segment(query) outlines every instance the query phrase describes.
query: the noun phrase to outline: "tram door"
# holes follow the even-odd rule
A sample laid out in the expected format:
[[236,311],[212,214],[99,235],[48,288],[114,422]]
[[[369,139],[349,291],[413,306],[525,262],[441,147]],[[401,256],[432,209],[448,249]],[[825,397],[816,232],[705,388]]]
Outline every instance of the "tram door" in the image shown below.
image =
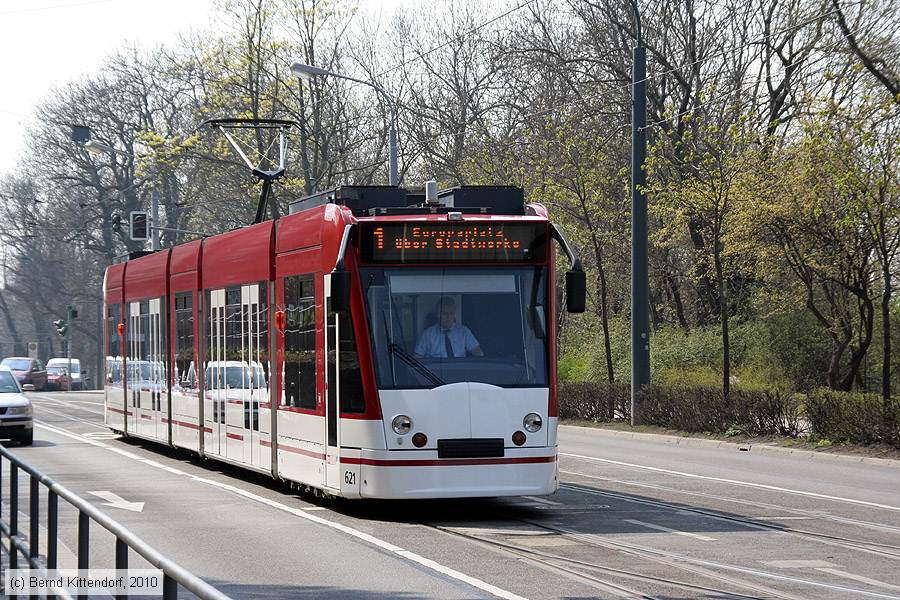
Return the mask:
[[324,347],[326,360],[325,379],[325,408],[326,414],[324,431],[326,451],[325,486],[338,489],[342,487],[340,457],[340,433],[338,407],[339,389],[339,353],[337,349],[338,331],[338,315],[331,310],[331,274],[326,274],[324,278],[325,300],[325,340]]
[[225,435],[225,413],[224,409],[225,399],[225,289],[208,291],[208,316],[206,326],[206,334],[204,385],[204,447],[206,452],[213,454],[224,454],[225,444],[222,439]]
[[260,288],[259,284],[241,286],[241,312],[242,322],[240,343],[241,369],[241,386],[243,406],[242,424],[243,428],[242,453],[244,461],[260,467],[260,402],[267,402],[267,384],[263,362],[267,349],[260,346],[268,342],[261,337],[261,333],[266,327],[265,320],[267,312],[260,302]]
[[140,419],[140,392],[142,383],[140,369],[143,339],[144,334],[141,325],[141,302],[130,302],[128,306],[128,340],[126,367],[126,426],[128,432],[142,433],[138,426]]
[[163,313],[161,299],[157,298],[149,300],[149,309],[147,335],[148,341],[149,383],[149,404],[142,413],[150,418],[143,417],[146,434],[161,440],[168,441],[168,425],[163,421],[163,417],[168,417],[168,396],[167,391],[165,339],[165,327],[162,321]]

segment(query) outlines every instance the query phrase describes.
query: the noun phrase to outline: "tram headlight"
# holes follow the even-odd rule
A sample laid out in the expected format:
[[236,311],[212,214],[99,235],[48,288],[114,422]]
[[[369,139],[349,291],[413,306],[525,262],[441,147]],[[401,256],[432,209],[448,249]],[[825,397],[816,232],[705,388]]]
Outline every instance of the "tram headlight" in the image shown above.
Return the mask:
[[412,420],[408,416],[404,415],[398,415],[393,418],[392,423],[392,429],[399,435],[403,435],[407,434],[411,430],[412,424]]
[[534,433],[538,432],[541,428],[543,423],[542,418],[539,414],[535,413],[529,413],[524,417],[523,422],[523,427],[530,433]]

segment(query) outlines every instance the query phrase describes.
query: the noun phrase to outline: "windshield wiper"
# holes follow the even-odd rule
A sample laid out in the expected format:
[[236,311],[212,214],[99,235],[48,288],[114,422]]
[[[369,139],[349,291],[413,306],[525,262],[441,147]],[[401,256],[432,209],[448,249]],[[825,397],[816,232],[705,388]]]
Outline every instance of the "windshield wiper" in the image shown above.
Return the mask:
[[392,354],[396,354],[399,358],[410,366],[418,373],[436,386],[442,386],[446,383],[420,361],[397,344],[393,343],[388,345],[388,349]]

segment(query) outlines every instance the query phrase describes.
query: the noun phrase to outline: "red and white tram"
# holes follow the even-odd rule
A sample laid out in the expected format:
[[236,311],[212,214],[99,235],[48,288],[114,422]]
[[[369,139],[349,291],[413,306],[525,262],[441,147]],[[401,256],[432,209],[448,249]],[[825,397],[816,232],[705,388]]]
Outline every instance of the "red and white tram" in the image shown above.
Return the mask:
[[108,267],[104,281],[107,356],[105,423],[116,432],[189,450],[339,496],[354,498],[426,498],[551,494],[557,490],[556,309],[553,240],[558,240],[574,267],[566,276],[568,309],[575,313],[584,310],[584,276],[577,258],[540,204],[524,204],[521,189],[508,187],[459,187],[430,200],[397,187],[343,187],[293,203],[291,215],[126,260]]

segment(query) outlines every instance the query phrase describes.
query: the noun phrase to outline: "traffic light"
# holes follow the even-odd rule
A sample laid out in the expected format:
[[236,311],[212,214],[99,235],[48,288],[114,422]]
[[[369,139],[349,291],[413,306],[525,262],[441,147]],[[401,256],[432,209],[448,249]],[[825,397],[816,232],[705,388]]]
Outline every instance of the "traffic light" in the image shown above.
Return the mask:
[[57,332],[61,337],[65,337],[68,330],[68,323],[63,319],[59,319],[52,321],[55,327]]
[[73,320],[77,318],[78,316],[78,312],[76,308],[70,305],[67,308],[68,320]]
[[146,241],[149,237],[149,219],[147,211],[131,211],[129,214],[129,229],[130,239],[136,241]]

